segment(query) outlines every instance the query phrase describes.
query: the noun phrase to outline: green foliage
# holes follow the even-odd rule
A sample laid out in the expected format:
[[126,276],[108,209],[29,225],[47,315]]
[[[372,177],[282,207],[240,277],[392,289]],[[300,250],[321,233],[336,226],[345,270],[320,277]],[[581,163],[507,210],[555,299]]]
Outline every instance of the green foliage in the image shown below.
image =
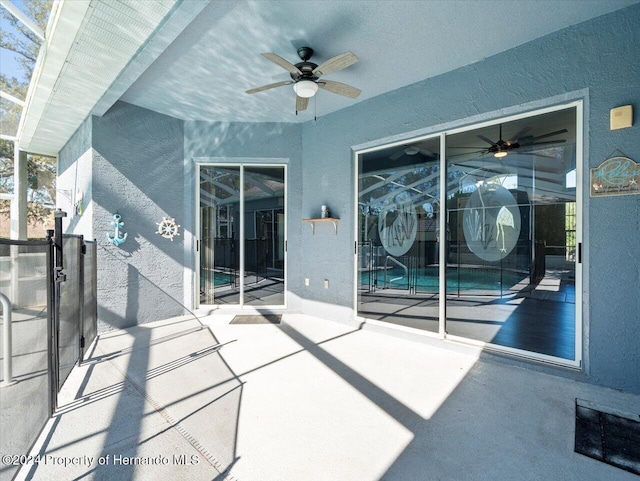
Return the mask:
[[[0,99],[0,133],[11,136],[15,136],[17,132],[22,110],[21,106],[5,99]],[[15,78],[8,78],[4,75],[0,73],[0,90],[1,90],[17,98],[22,100],[26,98],[26,94],[28,87],[28,83],[22,82]]]
[[[27,194],[28,210],[27,217],[30,222],[43,222],[50,214],[50,207],[55,201],[56,158],[33,155],[27,155]],[[1,140],[0,145],[0,193],[13,193],[14,157],[13,142]],[[0,205],[0,215],[9,216],[9,202]]]
[[[21,79],[0,74],[0,89],[5,92],[21,100],[26,99],[29,82],[32,76],[41,43],[40,39],[4,8],[0,8],[4,28],[0,32],[0,47],[16,53],[23,75]],[[28,210],[27,217],[30,222],[43,222],[50,214],[50,209],[44,206],[54,203],[55,193],[56,159],[43,156],[27,155],[27,192]],[[14,143],[10,141],[0,140],[0,193],[12,193],[14,180]],[[3,98],[0,104],[0,132],[9,135],[16,135],[22,111],[22,107]],[[53,0],[24,0],[24,5],[28,16],[45,32]],[[9,202],[5,201],[0,204],[0,216],[9,216]]]
[[[14,52],[19,55],[18,62],[19,62],[24,74],[22,81],[29,81],[33,72],[40,46],[41,40],[4,8],[0,8],[0,14],[4,20],[10,27],[0,30],[0,47]],[[45,32],[50,11],[51,11],[52,0],[24,0],[24,5],[30,18]]]

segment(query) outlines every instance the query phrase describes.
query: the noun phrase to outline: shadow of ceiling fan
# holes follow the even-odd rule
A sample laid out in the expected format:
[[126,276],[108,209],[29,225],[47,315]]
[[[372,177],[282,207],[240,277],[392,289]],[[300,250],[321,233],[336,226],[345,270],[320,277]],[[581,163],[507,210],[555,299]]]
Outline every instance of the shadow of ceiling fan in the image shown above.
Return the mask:
[[[531,130],[531,127],[525,126],[508,140],[502,139],[502,124],[499,125],[499,140],[494,141],[483,135],[475,135],[490,146],[489,147],[477,146],[451,146],[452,149],[479,149],[472,152],[467,152],[457,155],[482,154],[480,155],[491,154],[497,158],[502,158],[508,155],[509,152],[523,147],[552,146],[550,145],[565,143],[567,139],[561,139],[542,141],[568,132],[567,128],[536,136],[525,136],[525,134]],[[518,151],[518,155],[530,155],[553,158],[554,157],[537,152]]]
[[339,71],[352,65],[358,61],[357,56],[351,52],[346,52],[330,59],[319,65],[309,61],[314,52],[310,47],[302,47],[297,49],[297,53],[302,61],[294,64],[273,53],[262,53],[263,56],[290,73],[291,80],[282,81],[247,90],[246,94],[252,94],[279,87],[293,84],[293,88],[296,94],[296,113],[306,109],[310,98],[314,96],[319,88],[336,94],[356,99],[362,91],[350,85],[334,81],[324,80],[323,76]]

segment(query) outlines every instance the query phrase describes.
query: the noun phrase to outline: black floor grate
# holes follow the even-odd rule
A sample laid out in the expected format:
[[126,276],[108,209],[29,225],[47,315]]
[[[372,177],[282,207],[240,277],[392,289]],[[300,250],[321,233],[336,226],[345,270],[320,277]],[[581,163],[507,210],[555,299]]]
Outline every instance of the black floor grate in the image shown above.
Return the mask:
[[640,474],[640,416],[620,413],[605,412],[592,403],[576,400],[575,452],[579,453],[635,474]]

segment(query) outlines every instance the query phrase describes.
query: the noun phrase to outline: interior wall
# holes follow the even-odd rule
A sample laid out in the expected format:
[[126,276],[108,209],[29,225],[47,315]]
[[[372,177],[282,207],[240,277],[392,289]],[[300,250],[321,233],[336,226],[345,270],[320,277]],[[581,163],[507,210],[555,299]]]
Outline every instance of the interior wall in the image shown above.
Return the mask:
[[[311,285],[303,290],[309,313],[318,313],[318,306],[341,306],[345,317],[354,302],[353,272],[354,244],[354,167],[352,147],[373,144],[409,136],[414,132],[424,133],[462,126],[476,121],[497,118],[523,109],[522,105],[542,107],[566,99],[585,99],[585,146],[583,186],[587,195],[584,199],[584,224],[585,256],[583,320],[585,324],[586,368],[593,381],[634,392],[640,392],[640,377],[636,374],[640,361],[640,324],[637,319],[640,311],[640,286],[639,239],[640,195],[588,199],[588,169],[596,167],[617,149],[640,162],[639,123],[625,130],[609,131],[609,109],[630,103],[639,108],[640,83],[636,68],[640,63],[640,4],[558,32],[449,73],[359,103],[303,125],[303,217],[318,217],[321,204],[327,204],[333,215],[340,218],[338,235],[329,229],[321,234],[304,230],[298,242],[302,249],[301,277],[311,277]],[[322,279],[329,279],[329,290],[323,287]],[[318,101],[330,93],[320,92]]]
[[[184,225],[183,189],[180,180],[183,174],[183,121],[119,101],[102,117],[93,117],[93,225],[98,244],[98,314],[100,330],[122,328],[183,314],[183,258],[184,228],[179,228],[179,235],[173,241],[157,234],[158,224],[165,217],[174,218],[177,224]],[[126,241],[118,246],[111,245],[106,235],[114,235],[113,217],[115,213],[121,214],[124,224],[122,231],[128,234]]]

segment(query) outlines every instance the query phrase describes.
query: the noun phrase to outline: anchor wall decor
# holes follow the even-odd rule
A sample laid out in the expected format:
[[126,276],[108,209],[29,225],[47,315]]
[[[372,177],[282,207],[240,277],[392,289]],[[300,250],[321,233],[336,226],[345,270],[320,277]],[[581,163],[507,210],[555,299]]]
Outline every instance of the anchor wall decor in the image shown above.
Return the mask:
[[113,215],[113,220],[110,224],[115,227],[114,235],[108,234],[107,235],[109,242],[116,246],[116,247],[122,244],[126,241],[128,233],[124,233],[121,236],[120,228],[124,227],[124,223],[121,219],[121,215],[117,213]]

